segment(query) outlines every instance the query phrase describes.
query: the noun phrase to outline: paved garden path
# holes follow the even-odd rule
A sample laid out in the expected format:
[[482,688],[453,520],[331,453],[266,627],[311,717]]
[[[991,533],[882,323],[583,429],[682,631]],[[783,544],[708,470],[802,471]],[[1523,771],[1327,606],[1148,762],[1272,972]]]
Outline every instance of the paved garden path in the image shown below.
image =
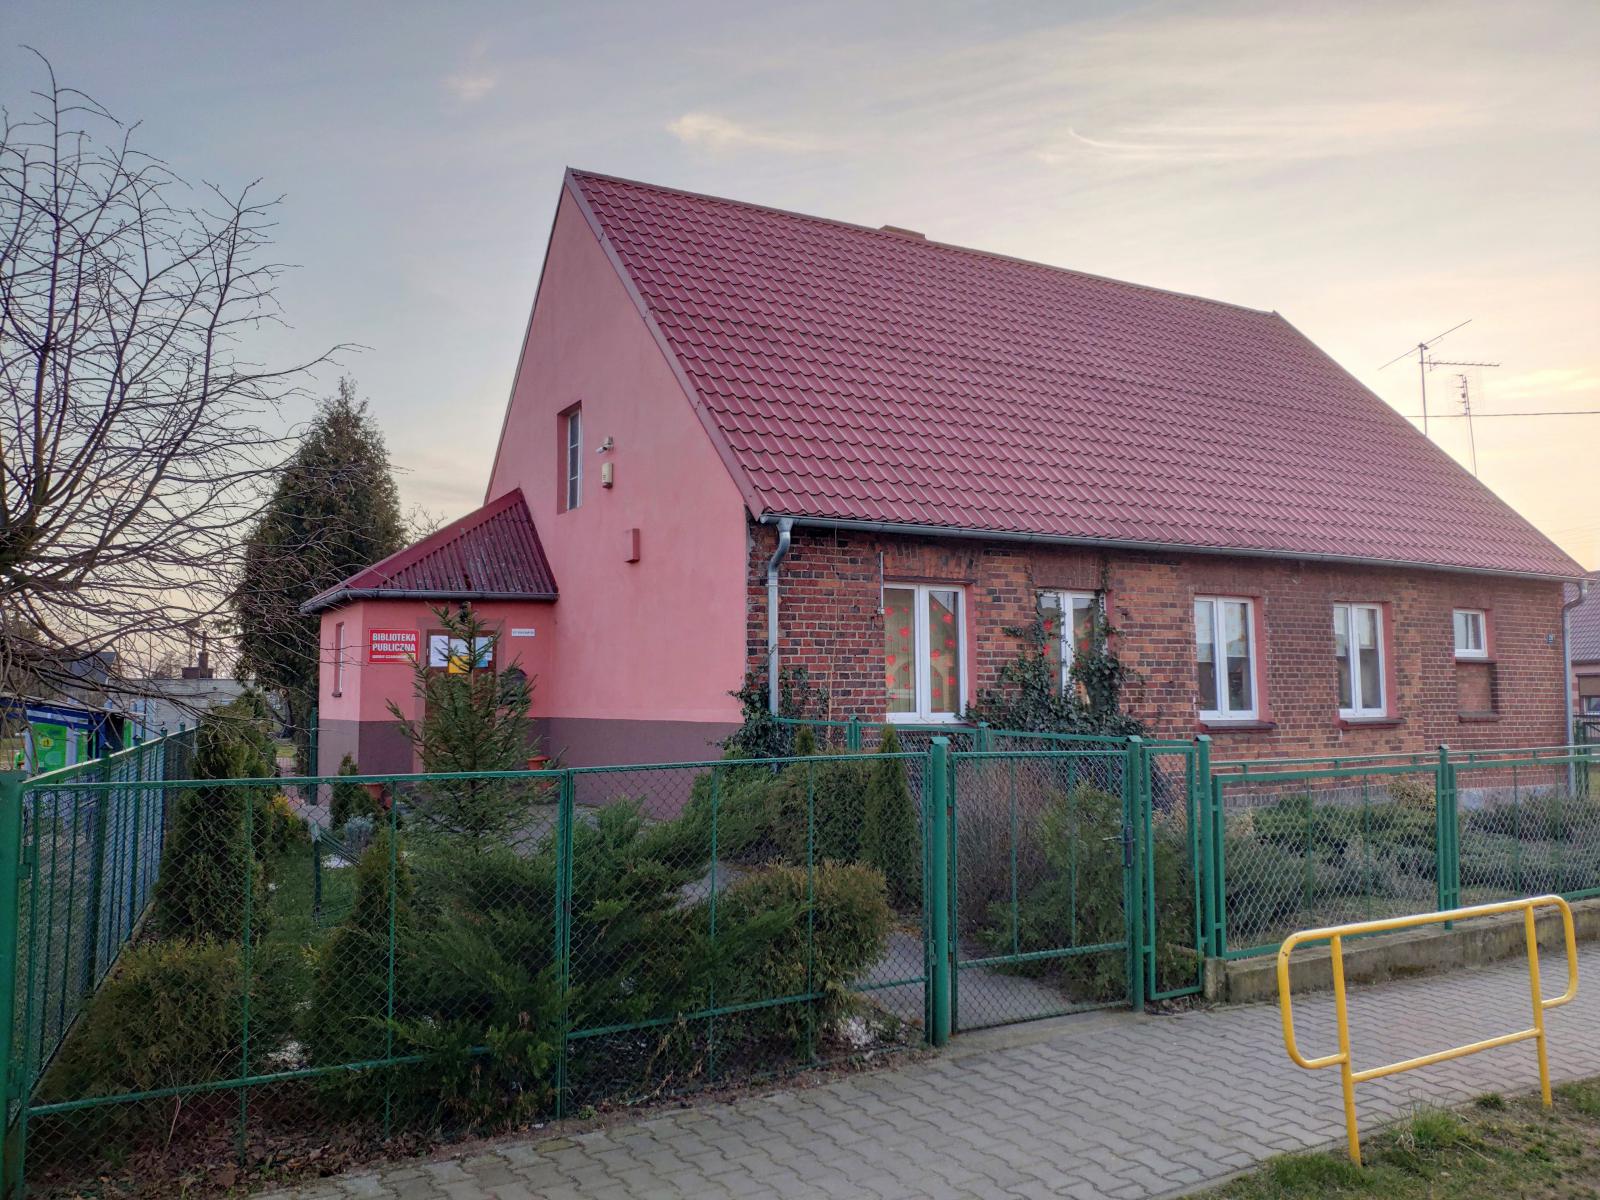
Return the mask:
[[[277,1200],[489,1200],[680,1200],[743,1197],[991,1198],[998,1197],[1135,1198],[1177,1194],[1275,1154],[1342,1141],[1343,1129],[1336,1072],[1295,1069],[1284,1056],[1276,1006],[1260,1005],[1165,1016],[1098,1013],[960,1036],[944,1054],[888,1070],[665,1112],[594,1131],[480,1144],[455,1157],[398,1163],[271,1194]],[[1531,1017],[1526,966],[1514,964],[1359,989],[1352,994],[1352,1030],[1358,1068],[1528,1026]],[[1537,1083],[1533,1048],[1526,1043],[1359,1086],[1357,1103],[1367,1131],[1420,1105],[1458,1103],[1489,1090],[1519,1091]],[[1552,1064],[1558,1079],[1600,1074],[1600,945],[1581,951],[1585,986],[1575,1004],[1549,1014]],[[1332,998],[1314,995],[1297,1003],[1298,1033],[1308,1055],[1332,1050]],[[1547,953],[1545,975],[1552,994],[1565,982],[1560,961]]]

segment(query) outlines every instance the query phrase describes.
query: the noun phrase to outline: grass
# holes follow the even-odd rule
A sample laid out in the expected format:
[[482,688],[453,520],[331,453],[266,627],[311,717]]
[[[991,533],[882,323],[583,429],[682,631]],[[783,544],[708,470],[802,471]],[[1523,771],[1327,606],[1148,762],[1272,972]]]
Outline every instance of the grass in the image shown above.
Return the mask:
[[267,865],[267,877],[272,882],[265,937],[266,942],[291,942],[307,945],[318,945],[349,911],[354,901],[354,868],[349,866],[333,867],[325,856],[322,867],[320,914],[316,904],[316,889],[310,844],[300,843],[290,847]]
[[1356,1167],[1341,1153],[1311,1153],[1279,1157],[1219,1188],[1203,1193],[1210,1200],[1307,1200],[1324,1197],[1380,1197],[1391,1200],[1565,1200],[1600,1195],[1600,1078],[1557,1087],[1554,1108],[1546,1112],[1535,1096],[1511,1098],[1489,1093],[1461,1111],[1423,1109],[1408,1121],[1363,1140],[1364,1167]]

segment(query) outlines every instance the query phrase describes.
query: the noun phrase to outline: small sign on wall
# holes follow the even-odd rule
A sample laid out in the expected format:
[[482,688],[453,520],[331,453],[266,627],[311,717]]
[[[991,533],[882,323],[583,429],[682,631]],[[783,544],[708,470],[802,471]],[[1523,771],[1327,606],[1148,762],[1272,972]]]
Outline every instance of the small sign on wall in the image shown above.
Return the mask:
[[374,628],[369,631],[368,663],[414,663],[418,656],[420,643],[418,631],[413,629],[382,629]]
[[510,636],[516,638],[531,638],[536,636],[537,632],[536,628],[519,628],[511,628]]

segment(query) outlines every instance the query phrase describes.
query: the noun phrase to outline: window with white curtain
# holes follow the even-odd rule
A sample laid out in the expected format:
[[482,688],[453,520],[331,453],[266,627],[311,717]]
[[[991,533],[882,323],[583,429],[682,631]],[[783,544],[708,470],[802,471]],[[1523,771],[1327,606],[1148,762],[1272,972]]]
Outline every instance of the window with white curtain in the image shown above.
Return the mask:
[[1487,658],[1486,615],[1482,610],[1470,610],[1458,609],[1453,612],[1454,642],[1454,653],[1457,658]]
[[1248,720],[1258,717],[1256,653],[1252,601],[1246,598],[1222,597],[1196,597],[1194,604],[1195,646],[1200,715],[1203,719],[1224,720]]
[[1357,718],[1387,715],[1382,609],[1380,605],[1350,603],[1334,605],[1335,656],[1338,669],[1339,712],[1342,717]]

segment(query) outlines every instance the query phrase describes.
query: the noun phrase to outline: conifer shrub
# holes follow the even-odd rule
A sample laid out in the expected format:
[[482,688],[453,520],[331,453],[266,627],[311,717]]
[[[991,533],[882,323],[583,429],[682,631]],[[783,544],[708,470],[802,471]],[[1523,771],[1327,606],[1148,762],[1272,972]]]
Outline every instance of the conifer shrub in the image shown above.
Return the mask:
[[[317,1066],[361,1062],[384,1056],[389,1020],[391,901],[396,954],[393,976],[396,1000],[405,1005],[413,975],[413,885],[408,857],[393,846],[387,828],[377,833],[355,867],[355,893],[351,910],[317,954],[309,1015],[303,1030],[308,1058]],[[355,1078],[334,1076],[329,1083],[337,1090],[348,1091]]]
[[[922,895],[921,842],[918,812],[912,797],[905,761],[900,759],[880,759],[872,763],[864,797],[861,839],[861,860],[876,868],[885,878],[890,902],[898,909],[920,907]],[[887,727],[882,738],[878,752],[887,755],[900,753],[900,742],[893,728]]]
[[[259,789],[236,783],[185,789],[178,794],[155,892],[155,927],[163,937],[236,940],[242,937],[246,898],[254,889],[256,901],[264,892],[262,861],[271,835],[253,811],[264,802]],[[223,780],[261,777],[262,765],[257,746],[225,709],[205,716],[197,729],[194,778]]]
[[[330,808],[330,826],[336,832],[342,830],[351,818],[359,816],[374,816],[376,808],[366,786],[359,783],[336,781],[331,785]],[[341,778],[360,775],[359,765],[351,755],[345,753],[340,762],[337,773]]]
[[[243,966],[239,944],[201,937],[167,942],[154,941],[127,947],[66,1041],[40,1088],[44,1102],[157,1090],[236,1077],[242,1068]],[[255,959],[252,981],[250,1016],[253,1043],[271,1047],[283,1039],[291,1020],[288,999],[268,975],[278,961],[268,953]],[[153,1107],[142,1105],[113,1105],[96,1111],[100,1119],[121,1126],[170,1123],[178,1100]]]

